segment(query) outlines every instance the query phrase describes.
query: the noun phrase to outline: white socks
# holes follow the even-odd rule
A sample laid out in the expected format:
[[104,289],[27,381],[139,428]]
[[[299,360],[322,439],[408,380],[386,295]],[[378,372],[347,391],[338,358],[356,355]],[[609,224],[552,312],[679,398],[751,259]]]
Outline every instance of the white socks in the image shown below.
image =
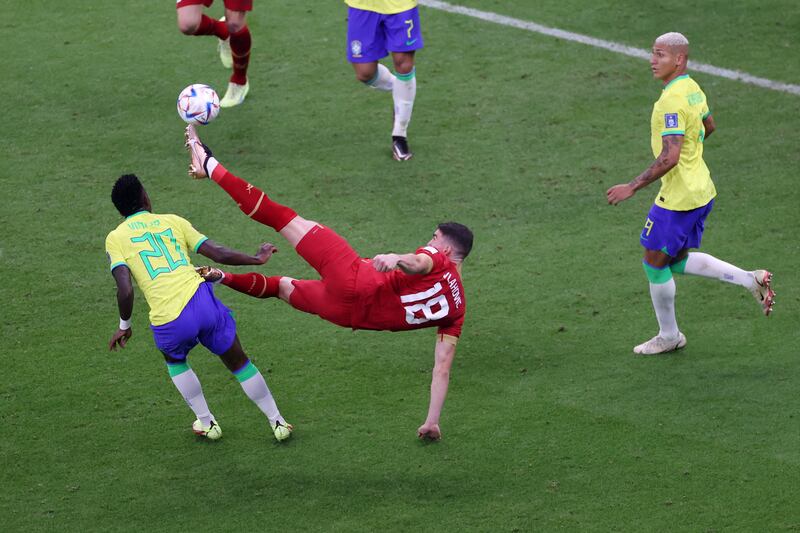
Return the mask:
[[392,136],[407,137],[407,129],[411,118],[416,92],[416,83],[415,68],[408,73],[393,75],[389,69],[382,64],[378,62],[375,78],[365,83],[374,89],[392,92],[394,104],[394,122]]
[[246,394],[259,408],[268,418],[273,428],[276,422],[280,422],[285,425],[285,421],[281,415],[274,399],[261,373],[256,370],[256,373],[250,377],[239,383]]
[[210,412],[202,391],[202,388],[198,378],[192,369],[189,369],[171,377],[174,384],[196,416],[204,427],[209,427],[213,417]]
[[412,69],[408,74],[397,74],[394,80],[392,92],[394,103],[394,111],[395,115],[392,136],[407,137],[407,129],[411,118],[416,92],[416,82],[415,69]]
[[733,265],[718,259],[708,254],[697,252],[692,252],[688,254],[684,274],[695,275],[712,278],[742,286],[748,289],[753,289],[755,281],[752,272],[745,271]]
[[376,76],[365,84],[375,89],[388,92],[393,90],[393,85],[396,77],[391,73],[389,69],[382,64],[378,62]]
[[659,336],[667,340],[678,339],[679,331],[675,315],[675,301],[676,287],[673,279],[671,277],[668,282],[658,284],[650,283],[650,290],[651,298],[659,326]]

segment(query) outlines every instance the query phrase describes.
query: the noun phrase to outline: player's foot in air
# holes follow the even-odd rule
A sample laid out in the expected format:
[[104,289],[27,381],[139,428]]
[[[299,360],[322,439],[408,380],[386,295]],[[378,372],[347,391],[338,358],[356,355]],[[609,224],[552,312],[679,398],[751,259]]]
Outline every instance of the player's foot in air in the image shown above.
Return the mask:
[[[230,45],[230,37],[226,39],[218,39],[218,51],[222,65],[227,69],[231,69],[233,65],[233,60],[232,53]],[[224,16],[219,19],[220,22],[225,22],[225,18]]]
[[398,161],[403,161],[411,159],[413,155],[408,145],[407,137],[396,136],[392,136],[392,144],[393,158]]
[[243,85],[241,85],[229,82],[226,93],[220,102],[220,106],[225,108],[232,107],[242,104],[249,91],[249,81]]
[[756,300],[761,305],[764,316],[769,316],[772,311],[774,303],[775,293],[772,289],[771,283],[772,279],[772,273],[766,270],[755,270],[753,273],[755,285],[751,292]]
[[212,418],[210,426],[203,426],[200,420],[196,419],[192,425],[192,430],[196,435],[205,437],[211,440],[217,440],[221,438],[222,434],[220,426]]
[[287,422],[281,423],[279,420],[272,428],[275,437],[278,442],[283,441],[289,438],[293,430],[293,426]]
[[208,266],[201,266],[195,268],[196,272],[207,282],[214,283],[219,283],[223,279],[224,275],[223,271],[214,267]]
[[190,155],[191,159],[188,173],[192,178],[201,179],[209,177],[207,166],[208,161],[212,154],[210,149],[204,145],[197,135],[194,125],[190,124],[185,128],[185,145]]
[[652,355],[671,352],[682,348],[686,346],[687,342],[685,335],[679,332],[678,338],[670,340],[662,338],[661,336],[656,336],[644,343],[634,347],[634,353],[644,355]]

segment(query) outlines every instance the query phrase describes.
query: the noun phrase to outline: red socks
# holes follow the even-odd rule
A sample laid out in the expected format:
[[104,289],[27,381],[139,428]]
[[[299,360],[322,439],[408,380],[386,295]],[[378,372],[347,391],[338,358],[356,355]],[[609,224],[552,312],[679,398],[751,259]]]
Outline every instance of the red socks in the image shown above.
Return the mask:
[[279,285],[280,276],[276,276],[268,277],[258,273],[253,272],[244,274],[234,274],[226,272],[221,283],[239,292],[258,298],[277,297]]
[[201,21],[194,35],[214,35],[222,40],[226,39],[230,36],[226,23],[209,17],[205,15],[202,15]]
[[211,178],[221,186],[236,202],[241,211],[249,217],[278,231],[284,228],[298,214],[292,209],[272,201],[264,192],[227,171],[221,164],[217,164],[212,173]]
[[246,25],[235,33],[230,34],[230,44],[233,60],[233,73],[229,81],[239,85],[247,84],[247,77],[246,75],[248,66],[251,47],[251,36],[248,28]]

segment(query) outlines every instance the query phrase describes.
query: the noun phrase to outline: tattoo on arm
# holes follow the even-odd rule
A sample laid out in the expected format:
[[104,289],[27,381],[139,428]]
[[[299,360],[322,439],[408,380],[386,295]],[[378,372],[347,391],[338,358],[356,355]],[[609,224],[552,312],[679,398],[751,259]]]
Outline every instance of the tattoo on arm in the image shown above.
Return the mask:
[[662,177],[673,168],[677,164],[683,140],[683,136],[679,135],[667,135],[662,138],[662,151],[653,163],[643,172],[628,184],[636,190],[640,189]]

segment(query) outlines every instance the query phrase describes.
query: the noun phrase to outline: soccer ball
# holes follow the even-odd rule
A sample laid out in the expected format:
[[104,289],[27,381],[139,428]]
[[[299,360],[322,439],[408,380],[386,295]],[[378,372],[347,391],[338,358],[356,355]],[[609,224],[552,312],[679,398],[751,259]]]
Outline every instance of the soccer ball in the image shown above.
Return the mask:
[[184,89],[179,95],[177,101],[177,111],[182,120],[188,123],[205,125],[212,121],[218,114],[220,109],[218,96],[214,89],[207,85],[201,84],[192,84]]

